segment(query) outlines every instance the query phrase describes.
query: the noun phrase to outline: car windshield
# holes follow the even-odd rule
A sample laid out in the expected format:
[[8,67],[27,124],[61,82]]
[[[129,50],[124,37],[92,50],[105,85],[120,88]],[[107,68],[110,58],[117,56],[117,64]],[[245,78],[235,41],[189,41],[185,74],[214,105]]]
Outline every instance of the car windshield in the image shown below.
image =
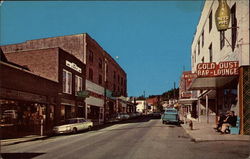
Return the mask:
[[178,112],[176,110],[172,109],[168,110],[165,111],[167,112]]
[[70,119],[66,121],[66,124],[70,124],[77,123],[77,119]]

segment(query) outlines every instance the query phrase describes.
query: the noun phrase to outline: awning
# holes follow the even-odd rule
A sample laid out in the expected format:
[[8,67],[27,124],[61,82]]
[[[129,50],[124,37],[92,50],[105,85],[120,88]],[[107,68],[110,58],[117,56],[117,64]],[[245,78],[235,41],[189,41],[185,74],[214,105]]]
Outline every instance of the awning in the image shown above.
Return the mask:
[[180,104],[190,104],[190,105],[194,102],[198,100],[197,98],[189,98],[187,99],[181,99],[177,102]]
[[211,90],[224,87],[227,88],[232,88],[235,86],[230,84],[231,83],[232,83],[238,79],[238,76],[228,76],[226,77],[209,77],[199,78],[195,78],[192,82],[188,90]]

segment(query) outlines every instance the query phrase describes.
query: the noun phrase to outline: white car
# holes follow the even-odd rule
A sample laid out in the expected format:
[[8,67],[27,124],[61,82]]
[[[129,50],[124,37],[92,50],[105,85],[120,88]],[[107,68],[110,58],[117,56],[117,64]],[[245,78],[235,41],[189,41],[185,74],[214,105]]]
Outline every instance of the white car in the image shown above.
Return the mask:
[[91,130],[93,126],[93,122],[89,121],[85,120],[87,119],[81,118],[71,118],[73,119],[68,119],[64,125],[56,126],[53,128],[53,132],[56,134],[69,133],[75,133],[82,130],[87,130],[85,129]]

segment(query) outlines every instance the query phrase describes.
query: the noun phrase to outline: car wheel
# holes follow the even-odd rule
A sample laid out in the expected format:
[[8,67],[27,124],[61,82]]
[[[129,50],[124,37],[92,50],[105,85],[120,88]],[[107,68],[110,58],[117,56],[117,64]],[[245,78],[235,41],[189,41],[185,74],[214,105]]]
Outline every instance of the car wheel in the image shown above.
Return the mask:
[[77,128],[74,127],[72,132],[75,133],[77,133]]
[[88,129],[90,132],[92,130],[92,126],[89,126]]
[[162,124],[165,124],[165,121],[162,121]]

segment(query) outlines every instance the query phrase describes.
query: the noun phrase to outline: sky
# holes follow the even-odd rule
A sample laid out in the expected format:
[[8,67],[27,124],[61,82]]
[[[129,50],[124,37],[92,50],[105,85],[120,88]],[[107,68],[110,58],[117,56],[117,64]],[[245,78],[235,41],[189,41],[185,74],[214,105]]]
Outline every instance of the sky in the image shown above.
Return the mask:
[[198,0],[194,1],[188,0],[184,1],[178,0],[173,1],[165,0],[159,1],[39,1],[20,1],[16,2],[10,1],[6,1],[1,5],[0,16],[1,20],[0,27],[0,45],[19,43],[23,42],[27,40],[69,35],[83,33],[87,33],[99,43],[105,51],[107,51],[121,66],[127,74],[127,78],[128,96],[142,96],[145,90],[145,96],[161,94],[173,88],[175,82],[177,87],[183,70],[190,70],[191,60],[191,46],[193,38],[203,6],[203,0]]

